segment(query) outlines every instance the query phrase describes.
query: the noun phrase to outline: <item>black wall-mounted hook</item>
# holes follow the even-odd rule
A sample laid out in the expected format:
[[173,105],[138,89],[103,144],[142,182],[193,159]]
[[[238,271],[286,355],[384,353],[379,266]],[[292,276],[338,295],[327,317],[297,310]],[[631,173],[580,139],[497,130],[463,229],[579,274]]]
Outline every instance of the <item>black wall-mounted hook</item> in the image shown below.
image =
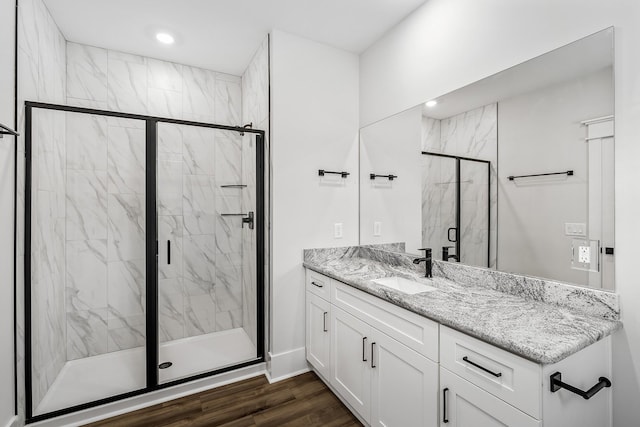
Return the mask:
[[343,178],[347,178],[348,175],[350,175],[350,173],[343,171],[339,172],[333,171],[329,171],[320,169],[319,171],[318,169],[318,175],[321,176],[325,176],[325,174],[334,174],[339,175]]
[[584,391],[565,383],[561,381],[562,375],[559,371],[550,376],[550,391],[554,393],[558,391],[563,388],[582,397],[586,400],[590,399],[592,397],[605,387],[611,387],[612,384],[610,380],[605,377],[600,377],[597,383],[587,391]]
[[393,181],[395,179],[393,178],[398,178],[398,176],[393,174],[383,175],[371,173],[370,175],[370,179],[374,181],[376,177],[384,178],[388,178],[389,181]]

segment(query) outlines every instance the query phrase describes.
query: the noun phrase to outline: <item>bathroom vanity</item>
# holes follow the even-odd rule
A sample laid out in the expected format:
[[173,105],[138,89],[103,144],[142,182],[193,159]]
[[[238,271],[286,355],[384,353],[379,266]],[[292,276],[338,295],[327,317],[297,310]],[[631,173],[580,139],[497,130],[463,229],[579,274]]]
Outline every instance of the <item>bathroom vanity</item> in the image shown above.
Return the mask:
[[[424,279],[424,266],[412,265],[412,256],[363,247],[305,251],[306,283],[306,353],[309,364],[327,384],[366,426],[501,426],[526,427],[585,426],[602,427],[611,425],[611,362],[610,335],[622,326],[616,317],[615,294],[568,287],[565,294],[554,303],[551,294],[562,295],[562,290],[548,288],[536,296],[520,295],[514,290],[503,292],[493,289],[484,274],[489,275],[505,289],[509,274],[436,261],[433,279]],[[451,268],[462,269],[457,274],[474,279],[466,283],[447,279]],[[572,392],[557,385],[559,381],[578,388]],[[590,390],[589,400],[574,392]],[[591,309],[581,310],[586,299]]]

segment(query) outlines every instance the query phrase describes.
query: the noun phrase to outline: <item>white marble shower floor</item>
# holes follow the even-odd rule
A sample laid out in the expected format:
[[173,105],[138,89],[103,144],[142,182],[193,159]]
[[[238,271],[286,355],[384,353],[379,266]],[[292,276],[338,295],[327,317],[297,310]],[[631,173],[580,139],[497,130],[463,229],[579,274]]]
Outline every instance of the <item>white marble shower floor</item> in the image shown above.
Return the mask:
[[[119,351],[67,362],[33,414],[38,415],[121,394],[142,389],[146,386],[145,347],[139,347],[132,349]],[[160,384],[251,360],[256,359],[256,348],[242,327],[230,330],[224,331],[162,343],[160,347],[159,362],[172,362],[172,367],[159,370]]]

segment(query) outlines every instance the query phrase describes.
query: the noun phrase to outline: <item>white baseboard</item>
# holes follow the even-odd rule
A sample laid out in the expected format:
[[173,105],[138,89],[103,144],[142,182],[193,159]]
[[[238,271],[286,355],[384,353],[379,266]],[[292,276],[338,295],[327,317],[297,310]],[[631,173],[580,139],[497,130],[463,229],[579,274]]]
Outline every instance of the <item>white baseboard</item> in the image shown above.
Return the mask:
[[304,346],[299,348],[277,354],[269,353],[270,359],[268,375],[269,382],[276,382],[308,371],[309,369],[306,360],[306,350]]
[[246,379],[266,374],[266,363],[261,363],[236,370],[182,384],[148,393],[108,404],[102,406],[81,411],[32,424],[29,426],[46,427],[71,427],[80,426],[158,404]]
[[15,415],[6,423],[5,427],[17,427],[18,417],[19,416]]
[[270,384],[274,383],[294,377],[308,372],[312,369],[308,368],[298,371],[282,376],[276,378],[272,378],[268,371],[267,371],[265,375]]

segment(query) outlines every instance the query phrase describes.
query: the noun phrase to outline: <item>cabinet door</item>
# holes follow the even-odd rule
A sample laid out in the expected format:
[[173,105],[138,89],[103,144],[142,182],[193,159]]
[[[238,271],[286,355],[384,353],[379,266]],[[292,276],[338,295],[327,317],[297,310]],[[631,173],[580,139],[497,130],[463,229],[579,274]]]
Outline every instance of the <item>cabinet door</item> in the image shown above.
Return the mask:
[[307,291],[306,296],[306,355],[307,359],[324,378],[329,378],[330,372],[330,319],[331,304],[327,301]]
[[444,368],[440,368],[441,411],[440,416],[440,427],[541,427],[540,422],[478,387],[454,374]]
[[381,332],[373,330],[371,344],[371,356],[370,365],[372,372],[372,406],[371,425],[382,427],[434,427],[438,425],[438,365]]
[[370,353],[370,326],[351,315],[334,306],[331,313],[331,376],[330,383],[349,405],[368,423],[370,419],[371,400],[370,396],[371,390]]

